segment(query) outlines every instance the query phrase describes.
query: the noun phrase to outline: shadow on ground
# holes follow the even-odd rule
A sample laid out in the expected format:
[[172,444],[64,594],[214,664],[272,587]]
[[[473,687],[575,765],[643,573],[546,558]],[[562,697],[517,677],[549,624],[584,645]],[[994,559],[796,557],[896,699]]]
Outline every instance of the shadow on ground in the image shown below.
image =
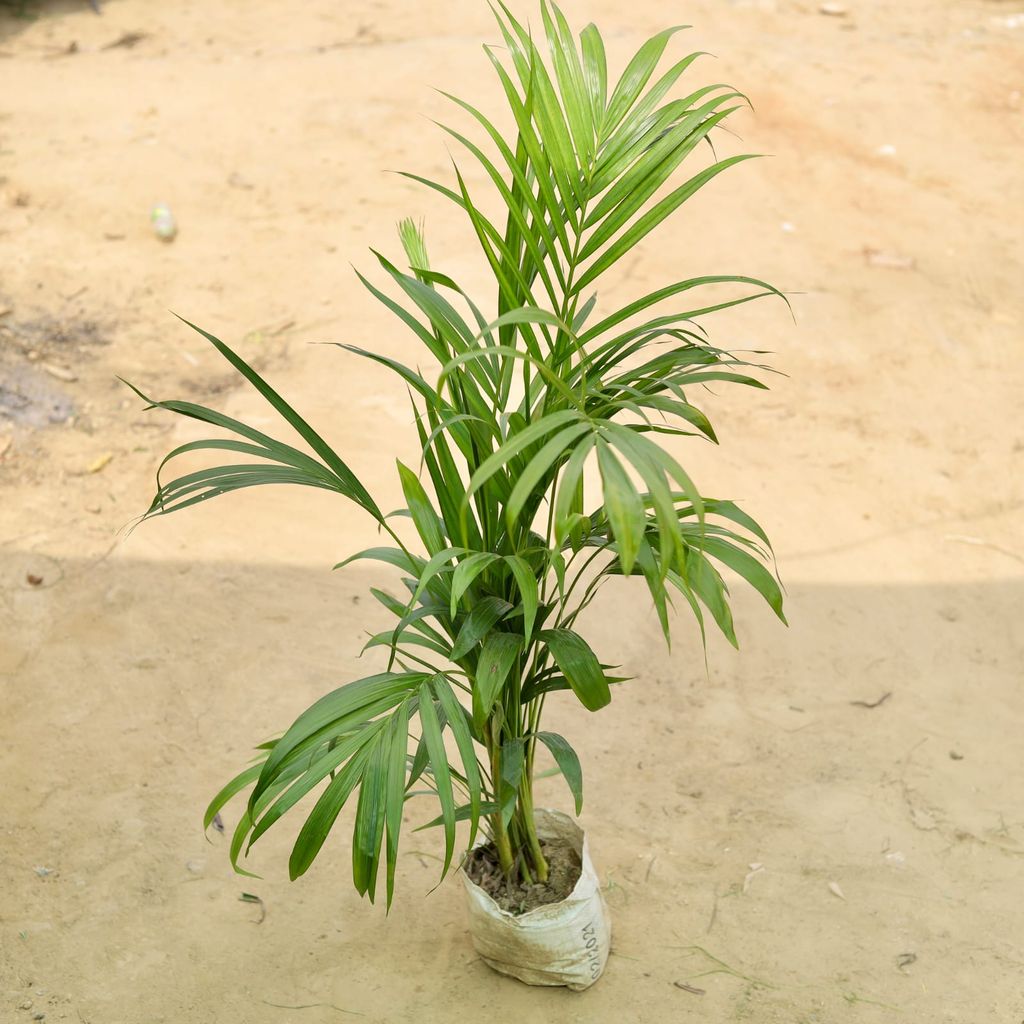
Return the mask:
[[[964,585],[791,587],[789,632],[743,597],[736,618],[746,626],[742,653],[713,644],[708,675],[690,629],[668,656],[641,601],[611,587],[584,627],[601,654],[637,675],[599,715],[552,699],[549,722],[581,749],[587,785],[584,817],[615,920],[614,955],[606,977],[587,997],[587,1020],[831,1019],[856,1002],[860,1021],[891,1020],[894,1007],[911,1019],[985,1020],[1018,1006],[1011,962],[1023,936],[1016,898],[1024,846],[1024,795],[1019,768],[1022,581]],[[357,656],[365,629],[381,628],[383,614],[364,595],[369,576],[235,564],[147,563],[114,556],[90,565],[7,551],[0,558],[0,672],[5,702],[0,730],[3,842],[0,965],[11,1007],[41,988],[40,1003],[95,1022],[205,1012],[210,1018],[281,1022],[281,1006],[331,1006],[387,1022],[443,1019],[453,985],[474,1005],[499,999],[526,1021],[576,1013],[579,997],[530,989],[494,977],[476,959],[465,937],[459,893],[453,884],[422,901],[436,881],[438,844],[429,832],[404,837],[398,900],[389,918],[360,902],[347,883],[349,836],[344,820],[311,873],[295,885],[285,881],[285,857],[297,820],[268,836],[252,862],[262,881],[231,876],[223,836],[202,837],[198,818],[213,790],[248,761],[251,746],[273,734],[320,694],[379,665]],[[543,802],[565,806],[568,799],[557,777],[540,783]],[[239,898],[243,891],[264,900],[266,921]],[[311,1010],[305,1021],[336,1019],[330,1008]],[[673,984],[681,980],[706,991],[698,998]],[[413,824],[433,811],[410,804]],[[224,813],[229,835],[240,807]]]

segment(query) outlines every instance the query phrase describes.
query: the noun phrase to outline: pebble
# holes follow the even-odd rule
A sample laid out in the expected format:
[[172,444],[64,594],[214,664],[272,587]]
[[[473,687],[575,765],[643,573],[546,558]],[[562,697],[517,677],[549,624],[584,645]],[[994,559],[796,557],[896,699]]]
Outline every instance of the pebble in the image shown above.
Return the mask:
[[819,7],[819,13],[827,16],[840,17],[846,17],[848,10],[844,4],[836,2],[824,2]]
[[51,363],[43,363],[42,366],[45,371],[57,379],[66,382],[75,382],[78,378],[71,370]]
[[869,248],[865,248],[863,252],[866,263],[870,266],[889,269],[910,270],[915,268],[916,262],[913,258],[897,253]]
[[104,469],[110,462],[113,458],[113,453],[108,452],[100,456],[91,463],[87,468],[87,472],[91,474],[97,473]]
[[151,211],[151,224],[154,232],[161,241],[169,243],[175,239],[178,230],[176,221],[170,208],[164,203],[157,203]]

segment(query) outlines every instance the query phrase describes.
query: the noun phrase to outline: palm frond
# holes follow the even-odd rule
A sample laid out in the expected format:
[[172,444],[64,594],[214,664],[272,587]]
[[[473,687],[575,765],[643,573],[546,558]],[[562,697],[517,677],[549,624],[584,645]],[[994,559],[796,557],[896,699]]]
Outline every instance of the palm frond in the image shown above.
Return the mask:
[[[547,869],[533,830],[532,788],[538,749],[547,750],[581,809],[582,769],[568,740],[539,728],[546,695],[570,692],[591,712],[606,706],[622,681],[582,634],[579,619],[610,577],[641,577],[669,642],[675,597],[691,611],[703,638],[707,616],[736,644],[725,573],[749,584],[784,622],[783,601],[765,531],[733,502],[703,497],[666,437],[719,441],[702,402],[712,384],[762,388],[766,367],[711,343],[704,321],[714,313],[783,292],[754,276],[717,273],[666,283],[615,308],[605,308],[595,290],[602,280],[699,192],[752,157],[716,154],[713,139],[747,97],[724,83],[673,94],[702,53],[688,53],[657,72],[680,27],[666,29],[644,43],[613,82],[600,32],[590,24],[576,37],[557,5],[541,0],[538,32],[520,22],[500,0],[495,13],[502,46],[485,49],[515,130],[507,139],[473,103],[448,96],[469,127],[442,125],[462,160],[446,184],[409,172],[405,176],[444,197],[463,218],[495,284],[490,302],[475,302],[453,278],[432,268],[422,227],[409,218],[398,225],[408,271],[373,250],[380,281],[358,278],[423,348],[416,367],[345,341],[340,347],[393,372],[410,395],[421,453],[418,470],[396,463],[405,506],[385,516],[343,459],[239,354],[196,327],[299,436],[306,449],[285,443],[225,415],[188,402],[145,402],[209,424],[227,435],[177,446],[162,463],[200,452],[228,453],[232,461],[161,482],[147,516],[166,514],[238,489],[285,482],[337,492],[364,508],[391,540],[341,561],[373,560],[399,570],[403,596],[371,589],[387,622],[370,634],[366,649],[387,651],[387,670],[340,687],[316,702],[213,799],[206,823],[234,796],[252,789],[231,843],[232,863],[308,794],[321,790],[295,841],[289,867],[292,878],[308,870],[345,806],[355,801],[351,867],[357,891],[374,900],[382,872],[387,904],[392,900],[404,804],[422,791],[435,796],[445,847],[442,874],[456,861],[459,822],[487,830],[506,872],[542,881]],[[588,494],[587,464],[596,467],[596,492]]]

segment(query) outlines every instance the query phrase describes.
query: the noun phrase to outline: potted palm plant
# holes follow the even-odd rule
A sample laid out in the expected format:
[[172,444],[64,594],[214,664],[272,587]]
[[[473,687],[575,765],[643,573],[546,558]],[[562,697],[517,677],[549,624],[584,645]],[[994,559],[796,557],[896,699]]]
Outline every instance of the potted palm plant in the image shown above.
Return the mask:
[[[375,252],[388,292],[361,275],[360,280],[423,345],[426,372],[348,344],[341,347],[393,370],[411,395],[424,472],[397,463],[406,507],[387,515],[325,439],[234,350],[196,327],[297,433],[301,449],[208,408],[186,402],[143,399],[153,406],[211,424],[227,434],[178,446],[162,462],[196,451],[230,453],[230,462],[162,482],[144,518],[168,514],[245,487],[288,483],[334,491],[364,508],[388,540],[347,560],[375,559],[399,570],[403,596],[372,590],[390,620],[366,645],[383,653],[381,671],[345,684],[315,702],[212,800],[206,827],[233,796],[249,790],[229,847],[232,863],[312,792],[288,865],[293,880],[309,869],[346,805],[353,804],[352,875],[356,889],[373,901],[380,883],[391,906],[405,802],[424,791],[433,795],[444,846],[442,877],[458,862],[469,894],[474,940],[490,965],[531,982],[585,988],[599,976],[608,952],[608,923],[582,835],[571,818],[534,807],[537,752],[547,749],[571,790],[577,815],[582,807],[582,771],[569,741],[541,727],[546,701],[573,697],[592,713],[607,706],[618,683],[580,631],[580,616],[610,577],[640,577],[668,641],[672,597],[682,598],[703,630],[706,614],[736,644],[723,567],[751,584],[783,619],[766,534],[736,503],[704,497],[661,438],[692,436],[716,442],[715,430],[694,401],[705,385],[724,382],[763,388],[748,362],[710,343],[698,317],[779,291],[757,279],[719,274],[669,283],[616,309],[599,308],[594,286],[705,184],[747,156],[716,158],[668,189],[683,164],[744,99],[720,84],[669,99],[695,53],[653,78],[674,28],[645,42],[612,87],[601,36],[592,24],[575,40],[559,8],[541,0],[546,53],[503,5],[497,16],[505,53],[486,51],[508,104],[515,133],[508,139],[471,103],[451,97],[483,134],[483,145],[453,129],[445,129],[481,167],[492,193],[479,205],[457,167],[451,185],[407,175],[447,198],[465,216],[494,278],[493,305],[477,306],[454,279],[430,266],[422,231],[410,220],[399,225],[408,272]],[[718,285],[741,286],[738,295],[693,301],[690,294]]]

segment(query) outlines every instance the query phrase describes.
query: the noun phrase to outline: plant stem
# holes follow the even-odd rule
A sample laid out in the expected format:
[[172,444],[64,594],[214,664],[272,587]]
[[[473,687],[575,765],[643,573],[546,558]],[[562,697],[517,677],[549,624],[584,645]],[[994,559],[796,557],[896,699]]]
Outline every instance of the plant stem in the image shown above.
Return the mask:
[[537,834],[532,795],[532,778],[525,778],[519,794],[519,807],[522,813],[522,822],[525,833],[537,880],[542,883],[547,881],[549,874],[549,868],[540,846],[539,838]]
[[500,806],[501,750],[500,726],[496,720],[492,718],[487,736],[495,798],[499,803],[499,808],[492,818],[494,843],[497,851],[502,872],[506,878],[511,878],[515,868],[515,860],[509,836]]

